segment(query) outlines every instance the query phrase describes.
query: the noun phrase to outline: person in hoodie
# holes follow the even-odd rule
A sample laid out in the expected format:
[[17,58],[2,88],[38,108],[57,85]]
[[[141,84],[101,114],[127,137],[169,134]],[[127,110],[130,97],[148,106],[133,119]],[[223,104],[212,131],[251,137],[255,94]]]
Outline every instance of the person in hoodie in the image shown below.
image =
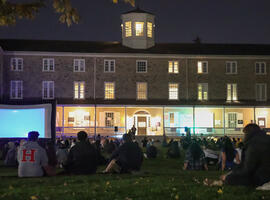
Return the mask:
[[234,185],[259,186],[265,183],[270,181],[270,137],[263,132],[258,125],[251,123],[245,126],[243,130],[244,134],[244,141],[243,139],[244,146],[241,158],[241,163],[238,168],[233,169],[231,173],[221,176],[221,180],[225,181],[225,184]]
[[46,175],[44,174],[51,175],[48,164],[48,158],[45,149],[40,146],[37,142],[38,141],[39,133],[36,131],[32,131],[28,133],[28,141],[21,145],[18,150],[17,159],[19,164],[18,169],[18,176],[21,177],[38,177]]

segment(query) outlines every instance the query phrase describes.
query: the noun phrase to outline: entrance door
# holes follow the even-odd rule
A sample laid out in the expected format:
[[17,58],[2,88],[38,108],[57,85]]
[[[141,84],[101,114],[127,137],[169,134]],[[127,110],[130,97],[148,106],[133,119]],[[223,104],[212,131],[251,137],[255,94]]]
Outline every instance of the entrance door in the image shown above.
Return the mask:
[[146,132],[147,127],[147,123],[145,122],[147,122],[147,118],[143,116],[142,118],[142,116],[138,116],[137,121],[138,132],[136,133],[139,135],[146,135],[147,131]]
[[266,128],[265,122],[266,122],[265,118],[263,117],[259,117],[258,120],[258,124],[260,128]]

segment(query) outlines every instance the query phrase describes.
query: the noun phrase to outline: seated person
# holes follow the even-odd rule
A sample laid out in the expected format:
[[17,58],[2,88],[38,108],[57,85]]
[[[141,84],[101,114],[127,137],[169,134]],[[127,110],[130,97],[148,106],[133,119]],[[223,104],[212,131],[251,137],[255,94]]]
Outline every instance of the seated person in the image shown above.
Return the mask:
[[39,177],[45,175],[44,171],[45,171],[47,175],[52,175],[50,172],[48,164],[48,158],[45,149],[40,146],[37,142],[39,134],[37,131],[32,131],[28,133],[28,141],[21,145],[18,150],[17,159],[19,164],[18,169],[18,176],[21,177]]
[[194,140],[190,145],[187,151],[185,156],[185,160],[183,168],[185,170],[204,170],[202,169],[208,170],[207,163],[206,165],[205,157],[204,153],[198,143]]
[[17,149],[14,142],[8,142],[8,149],[4,162],[5,165],[11,167],[16,167],[17,165]]
[[239,156],[237,151],[234,148],[234,146],[230,138],[229,137],[225,137],[224,141],[223,150],[222,148],[221,163],[221,167],[222,171],[226,170],[230,170],[234,167],[235,163],[234,164],[234,159],[236,160],[236,164],[240,164]]
[[110,161],[107,167],[103,172],[104,173],[114,173],[112,172],[121,173],[126,173],[135,170],[137,171],[140,170],[142,164],[143,158],[142,152],[137,143],[132,142],[132,140],[129,134],[124,134],[123,137],[123,142],[124,142],[118,149],[114,151],[110,159]]
[[167,157],[170,158],[179,158],[180,156],[180,150],[178,144],[178,143],[179,142],[175,141],[172,140],[169,145],[169,148],[167,152]]
[[65,170],[69,173],[76,174],[89,174],[96,173],[98,162],[98,158],[97,151],[94,146],[93,146],[88,142],[87,133],[84,131],[79,131],[77,135],[78,142],[71,148],[68,154],[67,162],[64,165]]
[[153,145],[151,145],[147,147],[146,152],[146,157],[149,158],[156,158],[157,156],[157,148]]
[[255,124],[250,123],[243,129],[244,135],[244,141],[243,139],[244,146],[242,154],[242,160],[240,166],[236,168],[234,168],[230,174],[224,175],[221,178],[226,184],[231,185],[240,185],[259,186],[270,181],[270,136],[269,136],[262,132],[259,126]]

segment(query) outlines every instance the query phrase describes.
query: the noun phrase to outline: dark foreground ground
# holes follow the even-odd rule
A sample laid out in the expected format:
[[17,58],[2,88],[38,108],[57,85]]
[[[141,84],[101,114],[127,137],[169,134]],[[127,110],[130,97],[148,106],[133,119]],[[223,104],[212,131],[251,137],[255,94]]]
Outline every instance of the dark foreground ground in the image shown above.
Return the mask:
[[[213,179],[217,179],[222,173],[214,170],[206,171],[182,171],[183,159],[169,159],[165,158],[165,149],[159,151],[159,155],[157,159],[151,160],[144,160],[142,171],[136,174],[108,175],[99,174],[84,176],[62,176],[38,178],[17,178],[17,170],[0,166],[0,199],[11,200],[23,199],[26,200],[53,200],[60,199],[64,200],[73,199],[87,199],[92,200],[96,199],[113,200],[134,200],[141,199],[146,200],[151,199],[155,200],[159,199],[164,200],[168,199],[181,200],[191,200],[195,199],[208,200],[216,199],[217,200],[249,200],[270,199],[270,191],[257,191],[253,188],[245,187],[234,187],[228,186],[222,187],[214,186],[212,187],[203,185],[204,178]],[[105,168],[101,167],[99,172]]]

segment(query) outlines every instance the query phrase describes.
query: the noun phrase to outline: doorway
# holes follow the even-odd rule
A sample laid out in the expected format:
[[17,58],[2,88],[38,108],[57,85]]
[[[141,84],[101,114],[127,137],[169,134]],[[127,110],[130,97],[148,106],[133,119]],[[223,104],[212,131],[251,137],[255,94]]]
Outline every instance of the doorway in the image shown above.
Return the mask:
[[146,135],[147,131],[146,132],[147,126],[147,117],[145,116],[138,116],[137,121],[138,132],[136,133],[139,135]]

